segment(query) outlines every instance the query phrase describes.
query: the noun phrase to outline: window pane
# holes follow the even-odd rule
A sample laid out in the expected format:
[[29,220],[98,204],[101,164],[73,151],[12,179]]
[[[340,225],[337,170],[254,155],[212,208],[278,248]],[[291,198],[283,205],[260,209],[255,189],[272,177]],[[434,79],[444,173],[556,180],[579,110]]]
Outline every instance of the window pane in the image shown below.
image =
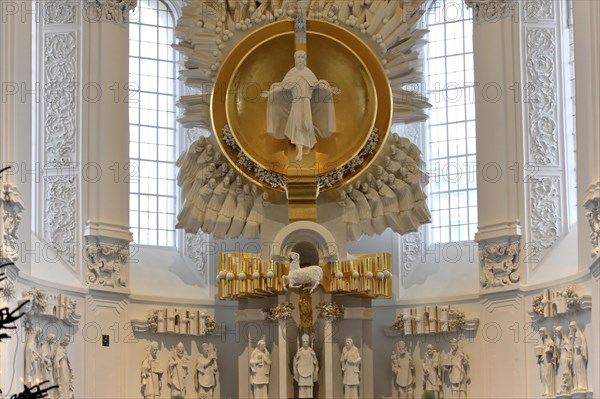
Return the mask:
[[129,59],[130,97],[136,101],[129,101],[130,145],[130,159],[132,164],[140,166],[135,169],[136,177],[130,181],[130,219],[135,243],[146,245],[158,245],[171,246],[175,245],[175,233],[174,222],[176,185],[173,165],[176,146],[175,124],[176,68],[176,57],[171,45],[174,39],[173,32],[175,21],[167,5],[160,0],[141,0],[134,16],[130,21],[130,55]]
[[472,43],[472,13],[464,5],[463,1],[451,0],[438,0],[427,16],[428,28],[430,32],[428,36],[426,72],[429,101],[433,106],[430,112],[429,125],[428,165],[431,178],[428,188],[428,204],[433,214],[429,238],[431,243],[440,243],[473,239],[477,223],[476,172],[475,164],[476,160],[474,86]]

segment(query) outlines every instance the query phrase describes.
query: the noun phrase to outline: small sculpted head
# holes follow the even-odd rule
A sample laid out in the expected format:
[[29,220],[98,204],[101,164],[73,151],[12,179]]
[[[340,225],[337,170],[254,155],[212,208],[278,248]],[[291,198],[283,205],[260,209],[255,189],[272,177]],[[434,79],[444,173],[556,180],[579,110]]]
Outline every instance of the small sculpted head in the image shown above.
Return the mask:
[[306,65],[306,60],[307,56],[305,51],[296,51],[294,55],[295,64],[296,68],[301,69],[303,69]]

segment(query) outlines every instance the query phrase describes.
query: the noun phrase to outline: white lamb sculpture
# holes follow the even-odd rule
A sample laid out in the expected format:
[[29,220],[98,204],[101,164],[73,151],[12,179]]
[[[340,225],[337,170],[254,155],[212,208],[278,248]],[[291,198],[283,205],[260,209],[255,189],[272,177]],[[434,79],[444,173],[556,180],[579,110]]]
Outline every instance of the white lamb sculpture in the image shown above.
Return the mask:
[[310,293],[312,293],[317,288],[321,281],[323,276],[323,272],[320,266],[316,265],[300,268],[299,258],[299,254],[295,252],[290,252],[290,267],[289,274],[282,276],[282,285],[287,292],[285,281],[287,279],[289,283],[289,287],[296,288],[300,288],[305,284],[311,284]]

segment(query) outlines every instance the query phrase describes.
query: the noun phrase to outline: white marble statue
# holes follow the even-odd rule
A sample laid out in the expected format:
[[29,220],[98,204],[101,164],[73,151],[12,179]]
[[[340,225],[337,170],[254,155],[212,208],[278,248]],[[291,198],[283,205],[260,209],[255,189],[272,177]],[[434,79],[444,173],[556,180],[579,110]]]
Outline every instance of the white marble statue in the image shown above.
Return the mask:
[[263,221],[263,216],[266,207],[270,204],[268,200],[268,194],[266,191],[261,194],[257,193],[254,200],[252,208],[244,226],[242,232],[243,237],[250,239],[256,239],[260,237],[260,228]]
[[470,382],[469,370],[470,366],[468,357],[459,346],[457,339],[451,339],[451,349],[446,357],[444,366],[448,374],[452,396],[454,398],[458,398],[463,399],[467,398],[467,386]]
[[556,392],[556,347],[554,342],[549,336],[545,327],[541,327],[539,330],[539,334],[541,339],[541,345],[538,346],[538,364],[540,364],[541,370],[541,377],[544,389],[543,397],[554,397]]
[[588,351],[586,338],[582,331],[581,331],[574,320],[569,323],[569,337],[573,350],[573,392],[588,392],[587,373]]
[[[57,345],[58,341],[56,335],[51,333],[48,334],[44,344],[41,352],[45,370],[41,381],[47,380],[48,382],[47,386],[53,386],[58,383],[54,380],[54,372],[53,367],[55,360]],[[48,392],[48,397],[52,399],[56,397],[57,392],[56,388]]]
[[573,349],[570,341],[563,333],[563,326],[558,326],[554,328],[554,340],[556,347],[558,360],[557,365],[556,392],[561,395],[564,394],[570,394],[573,388]]
[[296,51],[294,55],[295,65],[285,76],[282,82],[272,84],[270,90],[262,93],[263,97],[268,97],[267,114],[267,132],[276,139],[289,139],[291,143],[295,145],[297,151],[296,160],[301,160],[304,152],[313,148],[316,143],[316,136],[323,138],[329,137],[336,129],[335,111],[332,96],[339,93],[339,89],[332,87],[324,80],[318,80],[312,71],[306,66],[307,58],[306,51]]
[[57,393],[58,398],[65,399],[70,399],[74,398],[73,372],[66,349],[70,341],[71,337],[67,335],[61,338],[56,348],[54,355],[53,373],[54,381],[58,386]]
[[442,374],[443,370],[439,352],[430,344],[428,344],[426,350],[425,356],[422,363],[424,377],[423,378],[423,390],[433,395],[433,399],[440,399],[443,397]]
[[213,344],[203,343],[201,347],[202,351],[197,359],[195,373],[195,387],[198,394],[199,398],[213,399],[214,395],[214,391],[216,387],[218,379],[218,370],[216,349]]
[[300,288],[305,284],[310,285],[310,293],[312,293],[318,286],[323,278],[323,271],[321,267],[317,265],[314,265],[301,268],[300,269],[299,254],[295,252],[290,252],[290,267],[288,275],[282,275],[282,283],[284,290],[287,290],[286,279],[289,283],[289,287],[294,288]]
[[163,370],[157,358],[158,350],[158,342],[151,342],[148,348],[148,354],[142,362],[141,369],[141,393],[144,399],[154,399],[160,397],[162,388],[162,380]]
[[313,398],[313,390],[314,384],[318,379],[319,366],[316,354],[309,344],[310,340],[309,335],[305,334],[301,336],[301,346],[296,353],[293,360],[294,379],[298,384],[298,398]]
[[173,352],[169,361],[167,371],[167,384],[170,389],[170,398],[180,397],[185,398],[186,392],[186,382],[189,370],[189,359],[186,353],[183,343],[179,342],[172,351]]
[[357,241],[362,235],[361,231],[359,215],[356,205],[347,193],[347,192],[342,190],[340,193],[340,198],[337,204],[343,207],[343,213],[342,220],[346,225],[347,235],[347,239],[351,241]]
[[398,390],[398,399],[414,399],[415,377],[415,366],[411,355],[407,349],[405,341],[399,341],[396,347],[396,350],[392,352],[392,370],[395,376],[395,384]]
[[346,338],[345,345],[342,351],[340,361],[343,374],[343,378],[342,380],[344,391],[344,399],[358,399],[360,383],[360,373],[361,357],[358,349],[354,344],[352,338]]
[[43,360],[40,353],[40,341],[42,329],[38,326],[34,327],[34,328],[26,330],[25,346],[24,353],[24,383],[29,386],[34,385],[39,381],[41,381],[42,373],[42,364]]
[[236,238],[240,236],[247,220],[253,207],[255,197],[253,196],[249,185],[245,184],[242,189],[242,192],[237,195],[236,202],[236,207],[232,221],[232,222],[226,235],[231,238]]
[[361,184],[361,191],[365,196],[368,202],[372,212],[371,216],[371,220],[374,232],[377,234],[382,234],[387,227],[384,217],[384,211],[383,204],[379,195],[375,188],[371,187],[367,182]]
[[352,200],[355,204],[357,209],[360,221],[360,224],[363,234],[367,235],[371,235],[375,234],[372,223],[371,219],[372,215],[371,209],[366,197],[360,190],[360,183],[358,180],[353,187],[352,183],[348,185],[346,189],[347,194]]
[[265,338],[258,340],[257,347],[252,352],[250,359],[250,379],[254,399],[268,399],[268,390],[271,367],[271,361],[270,354],[266,347]]

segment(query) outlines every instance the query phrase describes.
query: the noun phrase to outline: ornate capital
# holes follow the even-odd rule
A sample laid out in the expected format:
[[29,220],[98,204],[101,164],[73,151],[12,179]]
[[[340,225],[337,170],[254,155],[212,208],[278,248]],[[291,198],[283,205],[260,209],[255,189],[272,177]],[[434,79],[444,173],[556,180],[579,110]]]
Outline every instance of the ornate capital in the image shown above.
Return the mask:
[[474,19],[477,21],[481,21],[494,22],[507,16],[514,15],[518,7],[518,2],[514,0],[465,0],[465,4],[469,7],[473,9],[474,15]]
[[101,288],[99,289],[120,290],[127,289],[129,285],[128,282],[129,271],[128,267],[129,253],[129,242],[124,240],[116,240],[113,242],[90,242],[90,237],[88,236],[88,242],[85,247],[85,255],[87,268],[86,283],[92,287]]
[[516,283],[520,280],[519,267],[520,238],[515,241],[499,242],[494,243],[480,242],[480,248],[479,252],[481,269],[480,272],[480,283],[483,288],[504,287]]
[[86,0],[86,16],[88,20],[93,21],[104,20],[115,23],[124,24],[128,22],[129,18],[129,13],[137,7],[137,0]]
[[15,187],[9,183],[4,183],[2,187],[2,191],[0,199],[0,209],[2,213],[1,227],[2,233],[2,241],[0,249],[0,262],[16,262],[18,259],[18,237],[17,232],[21,219],[21,214],[24,209],[20,195]]
[[600,255],[600,182],[595,183],[597,184],[591,186],[588,190],[588,194],[583,206],[587,210],[586,214],[591,230],[590,237],[592,245],[592,256],[595,257]]

